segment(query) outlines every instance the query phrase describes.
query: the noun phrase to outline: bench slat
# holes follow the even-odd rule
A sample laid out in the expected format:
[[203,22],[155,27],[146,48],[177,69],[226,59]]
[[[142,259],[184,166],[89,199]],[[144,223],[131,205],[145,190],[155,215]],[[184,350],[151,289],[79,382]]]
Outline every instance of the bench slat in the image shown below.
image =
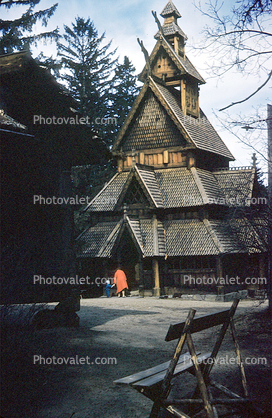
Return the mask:
[[[138,381],[132,384],[133,387],[150,387],[160,382],[164,379],[166,372],[166,370],[163,370],[163,371],[154,375]],[[174,377],[182,373],[187,370],[193,366],[193,363],[191,359],[187,359],[185,362],[179,363],[177,365],[174,372],[173,377]],[[208,359],[211,355],[211,352],[201,355],[197,355],[198,360],[199,364],[203,362]]]
[[[156,374],[167,370],[170,363],[170,360],[168,361],[160,364],[151,368],[145,370],[126,377],[114,381],[115,384],[132,384],[147,377],[148,377],[152,376]],[[180,356],[178,364],[183,363],[190,358],[190,354],[191,353],[187,352]],[[197,355],[201,354],[199,352]]]
[[[194,319],[192,326],[190,329],[191,334],[222,324],[225,322],[229,315],[229,309],[224,311],[216,312],[216,313],[199,317]],[[165,341],[171,341],[180,338],[183,329],[186,322],[184,322],[173,325],[170,325],[168,332],[165,338]]]

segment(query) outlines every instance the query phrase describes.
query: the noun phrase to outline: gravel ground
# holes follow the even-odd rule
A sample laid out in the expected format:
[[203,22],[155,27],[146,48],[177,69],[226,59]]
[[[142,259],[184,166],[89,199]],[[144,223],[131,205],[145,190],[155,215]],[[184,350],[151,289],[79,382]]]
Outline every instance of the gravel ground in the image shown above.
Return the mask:
[[[170,324],[183,321],[186,317],[190,308],[198,310],[196,316],[215,312],[229,307],[232,303],[199,301],[176,299],[141,298],[133,297],[121,298],[113,297],[109,299],[103,297],[95,299],[81,299],[80,327],[67,329],[61,328],[35,331],[28,342],[28,348],[22,364],[11,369],[4,386],[1,418],[139,418],[148,418],[152,404],[150,400],[128,387],[113,384],[114,380],[158,364],[171,358],[175,347],[175,342],[166,343],[164,339]],[[266,313],[267,303],[259,305],[254,301],[241,300],[235,316],[241,350],[244,358],[253,359],[252,363],[245,366],[251,392],[265,410],[267,418],[271,416],[269,403],[270,393],[271,359],[270,320]],[[214,376],[220,382],[241,393],[236,365],[219,364],[214,367]],[[207,351],[215,341],[217,333],[212,329],[199,334],[194,334],[195,346],[203,352]],[[222,346],[221,356],[224,364],[226,358],[233,357],[232,341],[229,332]],[[173,392],[181,390],[186,392],[193,382],[182,378]],[[52,364],[53,358],[60,363],[68,360],[68,364]],[[236,417],[235,413],[228,416]]]

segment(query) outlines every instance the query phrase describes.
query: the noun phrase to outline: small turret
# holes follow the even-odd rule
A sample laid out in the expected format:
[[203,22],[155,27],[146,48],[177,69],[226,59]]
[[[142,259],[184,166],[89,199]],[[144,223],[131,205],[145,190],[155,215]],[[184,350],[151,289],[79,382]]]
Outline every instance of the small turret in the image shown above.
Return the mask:
[[[175,5],[173,4],[172,0],[169,1],[161,13],[161,15],[164,19],[164,23],[162,27],[163,35],[168,42],[179,56],[184,57],[185,55],[185,46],[187,39],[188,39],[186,35],[178,25],[176,20],[181,17],[181,16]],[[158,31],[155,36],[155,40],[160,38],[160,34]]]

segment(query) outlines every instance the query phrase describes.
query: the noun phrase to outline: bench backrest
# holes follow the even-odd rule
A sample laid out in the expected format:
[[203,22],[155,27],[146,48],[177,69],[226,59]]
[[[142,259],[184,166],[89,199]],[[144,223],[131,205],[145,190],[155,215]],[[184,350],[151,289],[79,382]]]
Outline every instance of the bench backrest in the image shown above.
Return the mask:
[[[191,327],[190,328],[190,334],[195,333],[224,323],[230,315],[230,309],[221,311],[211,314],[202,316],[194,319]],[[185,324],[185,321],[174,325],[170,325],[169,329],[165,338],[165,341],[171,341],[180,338],[182,332]]]

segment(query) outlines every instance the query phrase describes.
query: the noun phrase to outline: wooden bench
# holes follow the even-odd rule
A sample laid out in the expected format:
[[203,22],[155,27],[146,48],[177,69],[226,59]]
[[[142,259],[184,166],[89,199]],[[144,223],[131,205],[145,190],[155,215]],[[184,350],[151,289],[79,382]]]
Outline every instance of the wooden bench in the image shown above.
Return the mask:
[[[178,341],[172,360],[163,363],[148,369],[114,381],[115,384],[125,385],[129,385],[150,399],[154,402],[149,418],[157,418],[161,409],[166,410],[176,417],[187,418],[198,416],[204,408],[206,417],[211,418],[216,418],[219,416],[215,405],[222,405],[235,407],[243,411],[246,408],[261,416],[262,412],[254,406],[248,395],[247,383],[234,324],[233,319],[239,300],[235,299],[230,309],[225,310],[205,316],[194,318],[196,311],[191,308],[185,322],[170,326],[165,339],[167,341],[172,341],[177,339]],[[240,396],[210,378],[211,372],[226,332],[229,327],[231,331],[238,364],[240,370],[241,380],[244,395]],[[168,400],[169,394],[173,385],[171,381],[175,377],[186,372],[188,372],[196,377],[197,383],[191,398],[187,399],[174,399]],[[211,351],[207,353],[202,353],[195,350],[192,334],[220,325],[221,327],[217,339]],[[211,388],[215,388],[226,395],[224,398],[214,398],[212,392]],[[185,344],[186,342],[189,350],[186,354],[181,354]],[[190,410],[185,413],[180,408],[185,405]]]

